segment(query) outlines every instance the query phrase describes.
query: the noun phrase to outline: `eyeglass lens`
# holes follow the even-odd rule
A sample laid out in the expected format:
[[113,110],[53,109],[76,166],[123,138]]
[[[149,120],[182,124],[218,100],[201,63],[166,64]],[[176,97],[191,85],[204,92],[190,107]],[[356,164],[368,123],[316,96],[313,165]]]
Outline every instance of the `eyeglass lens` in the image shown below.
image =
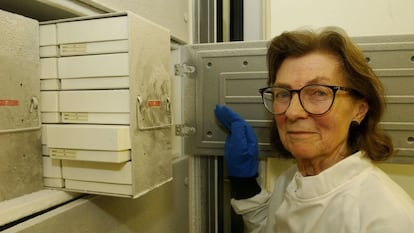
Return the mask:
[[291,90],[283,88],[276,87],[272,87],[265,89],[262,93],[263,100],[265,105],[266,109],[274,114],[284,114],[289,107],[292,97],[293,93],[296,92],[299,94],[299,99],[302,106],[305,111],[312,114],[323,114],[329,110],[334,100],[335,92],[331,87],[320,85],[309,85],[297,90]]

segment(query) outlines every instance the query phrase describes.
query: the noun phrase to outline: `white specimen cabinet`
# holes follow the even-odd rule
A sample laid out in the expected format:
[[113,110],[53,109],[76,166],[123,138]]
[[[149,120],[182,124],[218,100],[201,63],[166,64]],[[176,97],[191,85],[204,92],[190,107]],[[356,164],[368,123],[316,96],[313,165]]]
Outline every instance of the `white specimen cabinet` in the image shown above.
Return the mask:
[[[39,56],[38,75],[34,74],[32,78],[39,81],[40,92],[41,138],[43,161],[43,182],[45,186],[70,191],[137,198],[172,179],[172,147],[171,143],[172,135],[171,78],[170,67],[170,34],[168,30],[130,12],[125,12],[44,22],[36,25],[39,37],[38,52]],[[20,17],[11,14],[10,17]]]

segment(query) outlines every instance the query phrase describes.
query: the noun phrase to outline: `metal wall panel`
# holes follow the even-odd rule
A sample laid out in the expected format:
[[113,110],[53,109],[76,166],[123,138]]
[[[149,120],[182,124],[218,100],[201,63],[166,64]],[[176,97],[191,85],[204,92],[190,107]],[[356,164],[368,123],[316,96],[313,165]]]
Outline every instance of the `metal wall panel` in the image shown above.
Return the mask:
[[[216,104],[227,105],[241,115],[255,130],[259,140],[261,155],[272,155],[269,143],[269,127],[271,123],[272,117],[263,107],[258,89],[265,86],[267,78],[266,55],[266,42],[241,42],[217,44],[186,46],[187,64],[195,66],[196,72],[185,79],[188,85],[185,90],[194,95],[185,99],[186,107],[186,125],[194,126],[196,132],[195,137],[187,137],[186,150],[199,155],[222,155],[226,131],[221,129],[214,115],[214,108]],[[414,35],[402,35],[400,36],[378,36],[353,38],[363,51],[369,63],[384,84],[386,90],[387,108],[382,120],[381,125],[393,139],[397,150],[397,156],[390,161],[397,162],[414,162]],[[190,119],[194,117],[194,122]]]
[[384,116],[382,120],[381,125],[392,138],[397,152],[395,157],[391,159],[392,162],[401,163],[414,163],[414,35],[393,35],[391,36],[381,36],[359,37],[353,38],[364,52],[367,61],[377,74],[383,83],[386,90],[387,108]]

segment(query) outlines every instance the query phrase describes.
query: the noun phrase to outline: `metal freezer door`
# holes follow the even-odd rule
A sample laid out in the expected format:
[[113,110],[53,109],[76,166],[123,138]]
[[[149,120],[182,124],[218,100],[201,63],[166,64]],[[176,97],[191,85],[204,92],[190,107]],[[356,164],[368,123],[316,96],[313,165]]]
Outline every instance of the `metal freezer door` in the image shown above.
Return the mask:
[[[223,155],[223,150],[226,133],[219,125],[214,116],[214,109],[216,104],[227,105],[243,117],[254,129],[258,137],[260,148],[262,153],[269,151],[269,132],[272,116],[264,109],[258,89],[266,86],[267,75],[266,60],[266,41],[258,42],[243,42],[216,44],[209,44],[188,46],[183,49],[183,54],[185,66],[176,67],[177,72],[183,74],[184,84],[183,90],[184,112],[184,126],[177,131],[184,133],[189,132],[185,137],[185,147],[188,154],[205,155]],[[188,67],[195,67],[194,72],[184,75],[186,70],[192,70]]]

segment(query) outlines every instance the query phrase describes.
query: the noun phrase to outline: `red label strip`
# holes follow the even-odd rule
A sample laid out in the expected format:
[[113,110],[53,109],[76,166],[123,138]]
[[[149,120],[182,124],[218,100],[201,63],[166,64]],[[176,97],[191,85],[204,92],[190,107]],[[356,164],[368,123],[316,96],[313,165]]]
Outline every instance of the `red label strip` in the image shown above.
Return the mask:
[[9,100],[11,99],[7,100],[1,100],[0,98],[0,106],[18,106],[19,104],[19,100]]
[[151,100],[147,101],[147,106],[150,107],[160,107],[161,105],[161,101],[157,100]]

